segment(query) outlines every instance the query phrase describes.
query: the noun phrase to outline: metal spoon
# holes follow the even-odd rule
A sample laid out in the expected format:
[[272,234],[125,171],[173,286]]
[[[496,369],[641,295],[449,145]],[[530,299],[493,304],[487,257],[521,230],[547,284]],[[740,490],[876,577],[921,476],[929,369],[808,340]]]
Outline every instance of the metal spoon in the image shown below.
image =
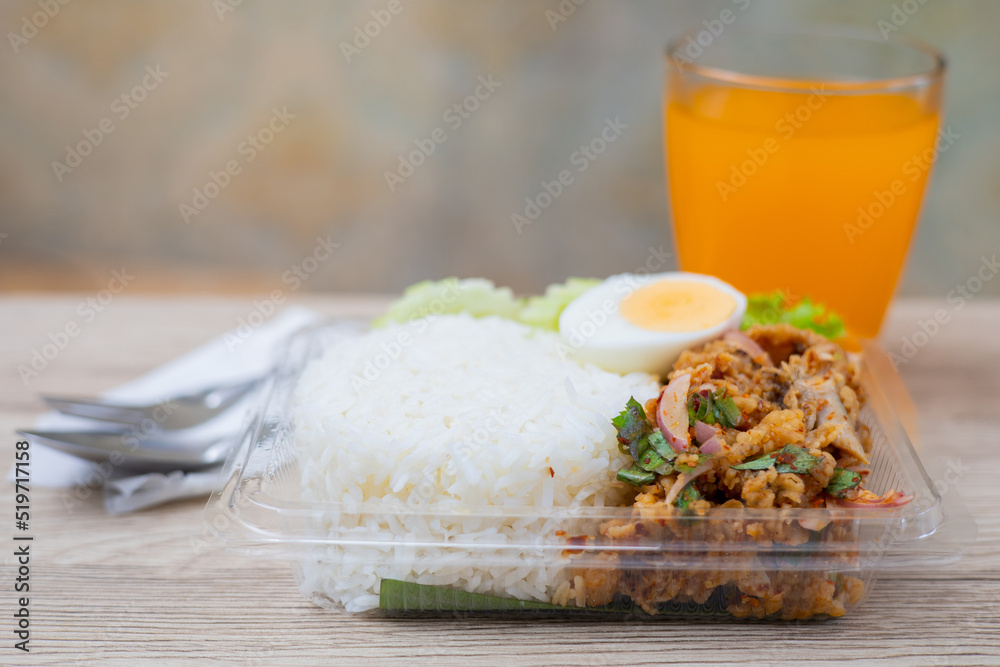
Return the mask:
[[176,396],[161,403],[142,405],[130,405],[99,399],[41,396],[51,407],[65,414],[132,426],[151,426],[151,430],[165,431],[189,428],[203,423],[217,416],[235,404],[256,386],[260,380],[255,379],[236,384],[212,387],[193,394]]

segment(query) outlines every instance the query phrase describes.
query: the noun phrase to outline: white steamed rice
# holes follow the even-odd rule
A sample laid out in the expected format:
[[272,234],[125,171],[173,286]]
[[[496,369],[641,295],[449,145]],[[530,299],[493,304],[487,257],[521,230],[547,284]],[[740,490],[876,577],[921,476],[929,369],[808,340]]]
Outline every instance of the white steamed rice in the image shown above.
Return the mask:
[[557,565],[532,560],[524,547],[504,551],[475,545],[537,545],[547,530],[544,520],[537,517],[467,516],[470,508],[492,506],[545,508],[556,506],[618,504],[621,490],[610,482],[626,459],[619,453],[610,420],[633,394],[641,403],[657,393],[654,377],[639,373],[622,376],[562,358],[558,336],[495,317],[477,319],[464,315],[446,315],[385,328],[339,343],[306,367],[296,388],[293,417],[302,473],[303,501],[341,504],[339,511],[320,528],[329,536],[359,544],[333,546],[304,564],[299,580],[304,593],[321,604],[358,612],[377,607],[380,579],[393,578],[516,598],[548,601],[564,577]]

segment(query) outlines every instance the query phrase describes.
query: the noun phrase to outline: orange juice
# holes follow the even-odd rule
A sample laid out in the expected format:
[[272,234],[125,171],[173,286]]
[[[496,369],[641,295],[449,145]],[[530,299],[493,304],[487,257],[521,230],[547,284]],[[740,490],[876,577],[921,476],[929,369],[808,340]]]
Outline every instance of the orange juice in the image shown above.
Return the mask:
[[934,155],[934,144],[939,122],[937,112],[911,95],[886,92],[841,94],[818,83],[812,89],[792,92],[708,84],[683,93],[669,90],[664,114],[668,177],[677,247],[682,270],[715,275],[747,293],[781,289],[794,297],[809,296],[842,315],[852,335],[876,336],[903,264]]

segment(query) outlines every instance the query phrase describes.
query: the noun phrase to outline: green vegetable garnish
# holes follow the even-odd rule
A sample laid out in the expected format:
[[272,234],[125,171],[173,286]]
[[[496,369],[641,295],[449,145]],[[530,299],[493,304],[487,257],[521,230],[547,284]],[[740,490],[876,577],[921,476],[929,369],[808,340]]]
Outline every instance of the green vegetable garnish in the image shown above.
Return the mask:
[[674,471],[671,461],[677,457],[677,452],[673,450],[661,432],[655,428],[648,419],[642,405],[631,396],[624,411],[611,420],[618,432],[619,450],[632,456],[634,462],[630,467],[619,470],[617,478],[621,481],[637,486],[643,486],[653,482],[657,474],[664,475]]
[[787,445],[781,449],[754,460],[732,466],[733,469],[742,470],[762,470],[774,467],[778,473],[809,473],[821,459],[810,454],[807,449],[793,445]]
[[602,283],[600,279],[582,278],[569,278],[564,284],[554,284],[547,287],[544,296],[537,296],[529,297],[517,316],[518,320],[526,324],[545,330],[558,331],[558,323],[560,314],[569,303],[585,292]]
[[691,466],[683,464],[674,464],[674,469],[682,473],[690,473],[699,465],[713,458],[713,455],[709,454],[698,454],[698,462],[696,466]]
[[541,602],[520,600],[467,592],[448,588],[414,583],[391,579],[382,579],[380,584],[379,609],[387,611],[475,611],[486,612],[532,610],[563,610],[568,608]]
[[403,296],[392,304],[384,315],[373,322],[372,327],[376,328],[385,326],[390,322],[404,322],[432,315],[466,312],[476,317],[495,315],[515,320],[523,307],[524,301],[515,297],[509,288],[496,286],[490,281],[479,278],[466,279],[448,278],[440,281],[425,281],[412,285],[405,290]]
[[812,330],[832,340],[842,337],[847,333],[842,319],[821,304],[815,303],[808,298],[804,298],[793,304],[785,293],[778,291],[770,294],[761,293],[748,295],[748,305],[741,324],[741,329],[747,329],[755,325],[769,325],[779,323],[787,323],[799,328]]
[[712,393],[695,393],[689,396],[687,404],[689,423],[700,421],[710,424],[719,424],[726,428],[736,428],[742,423],[742,415],[732,398],[726,396],[726,388],[721,388]]
[[742,421],[742,415],[732,398],[726,397],[723,392],[723,397],[715,400],[714,405],[714,413],[719,424],[727,428],[735,428],[739,426]]
[[[675,469],[671,461],[676,455],[675,451],[671,457],[663,457],[655,448],[651,446],[645,450],[641,457],[637,462],[640,468],[646,471],[662,475],[670,474]],[[657,432],[653,434],[663,436]]]
[[654,472],[665,465],[671,465],[667,461],[660,456],[654,449],[648,448],[637,462],[642,469],[650,472]]
[[712,408],[712,395],[704,396],[696,392],[688,397],[687,406],[689,418],[689,424],[693,424],[696,420],[711,424],[715,423],[715,420]]
[[681,491],[674,503],[677,508],[687,508],[696,501],[701,498],[701,495],[694,486],[695,485],[688,483]]
[[516,298],[508,287],[496,287],[491,281],[480,278],[464,279],[448,278],[440,281],[424,281],[408,287],[401,298],[392,303],[387,312],[372,323],[373,328],[385,327],[389,322],[404,322],[432,315],[466,312],[476,317],[497,316],[516,321],[538,328],[558,332],[558,318],[564,308],[573,300],[602,281],[596,279],[570,278],[565,283],[549,285],[544,296],[536,296],[525,299]]
[[631,396],[625,409],[616,417],[611,420],[617,430],[619,443],[627,445],[634,460],[638,461],[644,452],[649,446],[647,436],[652,433],[652,427],[645,414],[643,407]]
[[804,474],[809,472],[820,462],[821,457],[813,456],[804,448],[798,447],[791,445],[787,445],[776,459],[777,464],[775,468],[778,473],[795,473]]
[[585,608],[561,606],[543,602],[519,600],[505,597],[468,592],[447,587],[421,584],[392,579],[381,579],[378,609],[383,611],[400,612],[459,612],[504,613],[524,611],[541,611],[558,610],[560,616],[567,613],[583,615],[595,613],[644,614],[643,610],[626,599],[613,601],[609,604]]
[[837,498],[844,498],[847,491],[855,488],[861,484],[863,475],[843,468],[837,467],[832,475],[828,484],[823,490],[828,494]]
[[644,470],[638,463],[633,463],[630,467],[620,469],[617,474],[617,480],[636,486],[644,486],[653,483],[656,478],[656,473]]
[[666,460],[671,461],[676,458],[678,454],[669,444],[660,430],[654,430],[647,438],[649,444],[660,456]]

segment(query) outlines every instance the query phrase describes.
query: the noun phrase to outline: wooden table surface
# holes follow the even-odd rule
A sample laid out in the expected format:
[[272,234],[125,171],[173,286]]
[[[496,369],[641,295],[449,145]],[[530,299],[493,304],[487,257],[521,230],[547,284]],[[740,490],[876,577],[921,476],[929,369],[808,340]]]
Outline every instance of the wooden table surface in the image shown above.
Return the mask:
[[[0,664],[123,664],[218,663],[244,665],[297,664],[631,664],[692,664],[740,662],[839,664],[848,659],[862,659],[868,664],[1000,664],[1000,328],[1000,302],[972,301],[956,312],[942,300],[897,302],[883,337],[889,351],[897,350],[942,308],[950,320],[931,336],[916,335],[917,352],[899,369],[917,407],[924,448],[935,450],[950,467],[931,470],[931,476],[958,490],[979,525],[979,539],[958,564],[882,575],[865,605],[844,619],[811,623],[709,623],[675,620],[648,624],[566,621],[535,622],[380,620],[327,612],[300,598],[287,565],[228,555],[218,546],[196,552],[190,541],[202,532],[203,500],[187,501],[117,518],[105,515],[98,492],[74,508],[66,507],[65,490],[31,488],[31,654],[14,650],[14,628],[13,483],[0,482],[0,496],[11,525],[0,532],[3,543],[0,578]],[[85,296],[8,296],[0,298],[0,461],[5,472],[13,462],[15,428],[30,425],[41,410],[38,393],[89,394],[119,384],[235,326],[253,310],[252,299],[130,298],[122,295],[95,318],[26,387],[15,370],[69,321],[81,321],[76,308]],[[329,297],[298,300],[331,315],[372,315],[384,303],[376,299]]]

